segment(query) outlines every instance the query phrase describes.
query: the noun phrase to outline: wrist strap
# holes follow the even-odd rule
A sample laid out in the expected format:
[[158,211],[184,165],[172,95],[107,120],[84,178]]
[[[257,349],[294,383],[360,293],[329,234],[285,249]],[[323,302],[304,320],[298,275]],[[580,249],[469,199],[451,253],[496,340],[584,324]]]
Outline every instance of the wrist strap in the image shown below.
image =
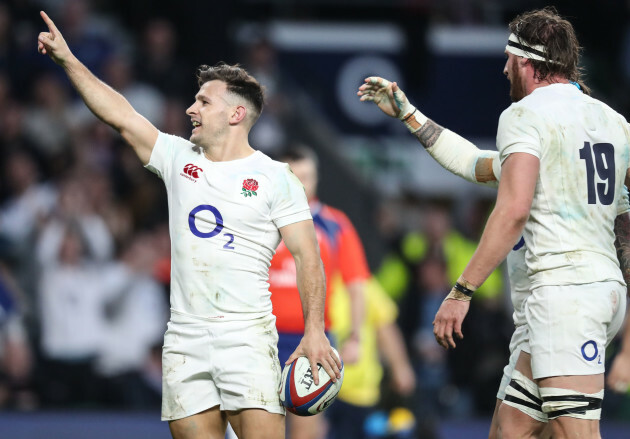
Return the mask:
[[445,299],[446,300],[450,299],[454,300],[465,301],[471,301],[474,291],[478,288],[464,279],[462,275],[460,277],[456,282],[452,289]]
[[472,297],[474,291],[461,284],[458,282],[456,282],[453,288],[469,297]]
[[417,132],[421,127],[428,119],[415,107],[409,104],[408,112],[403,116],[399,118],[405,125],[410,132],[413,133]]

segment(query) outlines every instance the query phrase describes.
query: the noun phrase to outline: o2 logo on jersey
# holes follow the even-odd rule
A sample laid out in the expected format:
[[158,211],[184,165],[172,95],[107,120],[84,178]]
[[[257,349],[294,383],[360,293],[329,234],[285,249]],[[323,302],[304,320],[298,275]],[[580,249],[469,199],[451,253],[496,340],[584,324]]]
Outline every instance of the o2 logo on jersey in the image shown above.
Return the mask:
[[599,355],[599,351],[596,342],[593,340],[589,340],[582,345],[581,350],[583,358],[587,361],[592,361],[598,358],[598,364],[602,364],[601,361],[601,355]]
[[[211,205],[199,205],[192,210],[189,214],[188,221],[191,232],[196,236],[200,238],[211,238],[220,234],[224,228],[223,217],[217,208]],[[196,215],[203,211],[210,211],[214,216],[216,225],[214,229],[208,232],[204,232],[199,230],[196,225]],[[234,242],[234,235],[229,233],[225,233],[222,235],[228,238],[228,240],[222,248],[233,250],[235,248],[230,245]]]

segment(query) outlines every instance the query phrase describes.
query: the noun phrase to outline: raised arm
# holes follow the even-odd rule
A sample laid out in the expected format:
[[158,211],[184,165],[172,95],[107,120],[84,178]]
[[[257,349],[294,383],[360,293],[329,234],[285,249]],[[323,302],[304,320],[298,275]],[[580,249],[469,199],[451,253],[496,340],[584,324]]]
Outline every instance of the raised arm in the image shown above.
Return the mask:
[[497,187],[500,176],[500,165],[497,151],[487,151],[478,149],[475,145],[453,132],[442,127],[424,115],[408,101],[403,91],[398,87],[397,83],[378,77],[367,77],[357,93],[361,101],[373,102],[386,114],[391,117],[395,117],[402,121],[433,158],[448,171],[469,181],[490,186]]
[[138,114],[124,97],[91,73],[71,52],[61,33],[43,10],[40,14],[48,28],[48,32],[40,32],[38,39],[38,51],[42,54],[46,54],[56,63],[64,69],[73,86],[91,111],[100,119],[118,131],[127,143],[131,145],[143,164],[148,164],[152,150],[158,136],[158,130],[146,119],[142,115]]
[[295,260],[296,268],[297,284],[302,304],[305,326],[304,336],[296,349],[288,359],[287,364],[300,356],[306,356],[309,360],[315,383],[319,384],[317,363],[321,364],[332,379],[340,378],[341,363],[334,353],[325,334],[324,317],[325,293],[325,278],[323,266],[319,253],[319,245],[316,238],[313,222],[309,220],[295,223],[280,228],[280,232],[286,246]]

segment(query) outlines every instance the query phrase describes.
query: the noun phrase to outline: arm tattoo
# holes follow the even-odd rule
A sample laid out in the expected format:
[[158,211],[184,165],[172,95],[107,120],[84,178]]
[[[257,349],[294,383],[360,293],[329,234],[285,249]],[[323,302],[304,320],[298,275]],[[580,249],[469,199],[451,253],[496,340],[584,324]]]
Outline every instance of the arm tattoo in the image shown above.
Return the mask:
[[616,238],[615,241],[615,246],[617,250],[617,255],[625,282],[630,286],[630,217],[627,212],[616,217],[614,225],[614,230]]
[[419,130],[414,133],[414,134],[420,142],[425,148],[429,148],[433,146],[436,142],[439,137],[444,130],[444,128],[436,123],[429,119],[423,124]]

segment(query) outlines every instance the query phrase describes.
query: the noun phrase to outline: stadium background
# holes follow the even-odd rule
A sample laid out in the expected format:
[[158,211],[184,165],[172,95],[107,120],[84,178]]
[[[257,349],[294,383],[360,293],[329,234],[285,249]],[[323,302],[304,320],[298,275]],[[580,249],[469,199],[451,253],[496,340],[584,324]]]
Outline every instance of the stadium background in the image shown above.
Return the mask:
[[[399,405],[414,411],[420,437],[485,437],[512,328],[504,269],[499,272],[474,301],[464,329],[467,341],[446,356],[429,336],[432,312],[472,253],[492,203],[494,192],[460,181],[433,163],[401,125],[356,98],[356,89],[367,75],[377,74],[398,81],[411,100],[431,118],[486,148],[493,148],[498,116],[509,104],[509,84],[502,74],[507,22],[521,11],[552,4],[573,22],[585,49],[583,63],[594,94],[628,117],[630,109],[630,4],[620,0],[583,1],[415,0],[251,0],[178,2],[103,0],[11,0],[0,3],[0,394],[0,438],[78,437],[168,437],[168,427],[159,421],[159,351],[167,313],[169,255],[166,198],[161,182],[145,170],[112,130],[96,120],[76,98],[60,68],[36,52],[36,36],[44,27],[37,12],[44,8],[55,21],[79,59],[128,98],[137,109],[164,131],[187,137],[191,126],[184,112],[196,91],[195,67],[220,61],[241,63],[268,87],[268,104],[250,139],[252,145],[273,156],[298,143],[312,146],[320,157],[320,199],[344,210],[354,222],[365,245],[371,269],[400,307],[399,322],[419,381],[414,398],[399,398],[383,384],[383,411]],[[625,438],[630,424],[630,397],[606,393],[602,436]],[[616,342],[607,353],[609,362],[618,346]]]

